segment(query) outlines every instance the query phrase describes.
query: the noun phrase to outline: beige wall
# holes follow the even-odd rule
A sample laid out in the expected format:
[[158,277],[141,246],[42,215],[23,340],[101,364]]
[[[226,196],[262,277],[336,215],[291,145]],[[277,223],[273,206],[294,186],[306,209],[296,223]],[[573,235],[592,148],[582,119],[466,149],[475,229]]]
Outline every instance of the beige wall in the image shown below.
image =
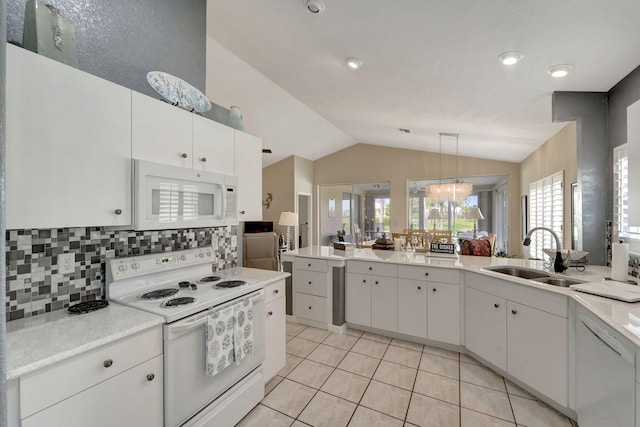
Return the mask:
[[560,171],[564,171],[563,180],[564,203],[563,207],[564,211],[563,247],[571,248],[571,183],[577,182],[577,139],[575,122],[570,122],[560,131],[525,159],[520,165],[520,195],[529,195],[529,184]]
[[288,158],[269,166],[263,168],[263,175],[262,186],[263,200],[267,197],[267,193],[272,193],[273,201],[268,209],[263,204],[263,221],[274,221],[274,230],[279,234],[286,234],[286,227],[278,225],[280,213],[284,211],[294,211],[295,207],[294,174],[294,156]]
[[[439,154],[419,151],[364,144],[357,144],[327,156],[314,162],[314,185],[360,183],[390,181],[391,215],[391,232],[401,232],[406,226],[408,217],[407,184],[408,179],[439,179]],[[516,163],[486,160],[461,156],[459,160],[460,177],[507,175],[509,180],[509,222],[510,226],[509,247],[512,254],[520,254],[520,201],[520,166]],[[442,178],[456,178],[456,156],[442,154]],[[314,243],[317,243],[317,226],[314,230]],[[318,224],[316,211],[314,222]]]

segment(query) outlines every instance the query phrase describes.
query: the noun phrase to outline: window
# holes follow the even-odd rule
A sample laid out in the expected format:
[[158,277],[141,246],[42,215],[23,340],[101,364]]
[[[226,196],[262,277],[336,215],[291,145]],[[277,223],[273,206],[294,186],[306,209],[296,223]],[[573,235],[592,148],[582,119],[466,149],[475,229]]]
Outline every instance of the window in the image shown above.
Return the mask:
[[614,148],[613,157],[613,219],[613,236],[614,242],[621,237],[625,237],[635,239],[640,239],[640,227],[634,227],[629,225],[628,198],[629,191],[628,184],[629,177],[628,160],[627,144]]
[[381,231],[388,232],[390,231],[390,198],[386,197],[375,197],[375,227]]
[[[530,184],[529,203],[529,228],[530,230],[536,227],[545,227],[553,230],[558,236],[560,242],[562,242],[563,224],[563,205],[564,201],[563,192],[563,173],[562,171]],[[544,259],[544,254],[543,249],[554,249],[556,244],[551,233],[538,231],[531,236],[530,257]]]

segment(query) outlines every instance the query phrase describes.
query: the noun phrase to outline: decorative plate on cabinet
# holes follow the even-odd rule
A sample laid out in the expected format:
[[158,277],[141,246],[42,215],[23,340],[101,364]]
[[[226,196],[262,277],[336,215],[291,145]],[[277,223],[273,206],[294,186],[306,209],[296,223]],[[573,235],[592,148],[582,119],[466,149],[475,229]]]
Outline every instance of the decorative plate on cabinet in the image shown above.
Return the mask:
[[211,110],[211,103],[205,95],[193,86],[181,79],[165,72],[157,71],[152,71],[147,74],[147,80],[154,90],[173,104],[190,111],[205,112]]

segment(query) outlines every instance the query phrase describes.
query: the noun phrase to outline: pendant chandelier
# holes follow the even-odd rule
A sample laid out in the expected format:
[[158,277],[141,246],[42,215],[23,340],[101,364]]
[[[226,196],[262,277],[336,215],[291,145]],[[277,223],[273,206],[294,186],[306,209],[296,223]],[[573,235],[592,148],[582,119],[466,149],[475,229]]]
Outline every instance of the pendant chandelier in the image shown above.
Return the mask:
[[[440,179],[438,184],[431,184],[427,186],[426,191],[429,198],[442,202],[446,200],[453,202],[463,202],[470,196],[473,190],[471,182],[464,182],[459,180],[459,165],[458,144],[459,134],[449,133],[439,133],[439,147],[440,151],[439,156],[439,171]],[[456,178],[454,182],[446,183],[442,183],[442,136],[455,137],[456,141]]]

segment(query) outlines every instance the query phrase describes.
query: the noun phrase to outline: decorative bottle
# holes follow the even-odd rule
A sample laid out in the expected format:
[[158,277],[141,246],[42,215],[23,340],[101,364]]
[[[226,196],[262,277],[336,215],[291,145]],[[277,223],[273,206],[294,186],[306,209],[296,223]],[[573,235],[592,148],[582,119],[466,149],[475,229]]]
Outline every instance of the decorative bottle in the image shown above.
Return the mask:
[[227,125],[235,129],[242,131],[244,130],[244,127],[239,107],[235,106],[231,106],[230,109],[229,118],[227,122]]

